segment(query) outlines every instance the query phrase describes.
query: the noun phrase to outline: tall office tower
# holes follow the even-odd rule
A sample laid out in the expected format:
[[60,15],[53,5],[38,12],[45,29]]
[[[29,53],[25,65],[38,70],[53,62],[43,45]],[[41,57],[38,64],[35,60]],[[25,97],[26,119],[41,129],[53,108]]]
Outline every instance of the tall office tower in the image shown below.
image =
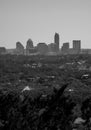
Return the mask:
[[54,43],[56,44],[55,49],[57,51],[59,51],[59,34],[57,33],[55,33],[54,38]]
[[76,54],[78,54],[80,52],[81,48],[81,40],[73,40],[73,49]]
[[33,48],[33,41],[30,39],[28,39],[27,43],[26,48]]
[[26,55],[29,55],[31,51],[31,49],[33,49],[34,48],[33,43],[34,42],[30,39],[29,38],[26,44]]
[[24,54],[24,46],[19,42],[17,42],[16,45],[16,53],[17,55],[21,55]]
[[63,43],[62,49],[61,49],[63,54],[68,54],[69,52],[69,43],[67,42],[68,43]]

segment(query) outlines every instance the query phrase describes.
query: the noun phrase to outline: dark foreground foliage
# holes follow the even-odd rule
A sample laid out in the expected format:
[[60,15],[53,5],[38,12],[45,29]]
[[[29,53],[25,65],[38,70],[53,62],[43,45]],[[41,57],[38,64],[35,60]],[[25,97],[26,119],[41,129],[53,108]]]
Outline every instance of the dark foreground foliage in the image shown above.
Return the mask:
[[22,102],[19,93],[16,93],[12,91],[8,92],[6,92],[2,91],[0,94],[0,129],[3,130],[41,130],[46,130],[46,129],[50,130],[54,129],[56,130],[61,129],[65,130],[67,129],[71,129],[71,123],[70,123],[72,116],[72,110],[73,108],[76,104],[71,100],[67,97],[65,97],[63,93],[67,85],[65,85],[59,90],[57,91],[53,90],[55,91],[53,95],[50,96],[52,97],[46,97],[46,99],[45,100],[40,98],[40,96],[31,100],[31,98],[27,94],[23,101]]
[[[81,130],[90,130],[91,128],[91,56],[78,55],[68,56],[57,56],[52,57],[40,56],[36,57],[16,56],[5,55],[7,56],[2,55],[1,57],[0,55],[0,130],[70,130],[74,129]],[[74,122],[77,117],[81,117],[85,121],[81,124],[76,126],[75,127]],[[29,86],[29,87],[34,89],[30,91],[21,91],[23,90],[25,86]]]
[[[87,99],[86,100],[82,102],[82,105],[78,104],[69,96],[65,96],[64,93],[65,90],[68,86],[68,84],[65,85],[63,85],[63,87],[58,90],[54,89],[54,91],[52,95],[49,95],[45,97],[47,98],[42,98],[40,95],[36,97],[32,98],[31,99],[31,95],[30,91],[28,94],[28,92],[20,94],[20,93],[13,91],[6,91],[4,90],[0,91],[0,130],[71,130],[73,129],[73,125],[74,119],[78,116],[82,116],[86,121],[87,122],[83,124],[85,130],[86,127],[86,130],[90,130],[91,126],[90,122],[91,112],[91,98]],[[22,95],[23,99],[22,101],[21,97]]]

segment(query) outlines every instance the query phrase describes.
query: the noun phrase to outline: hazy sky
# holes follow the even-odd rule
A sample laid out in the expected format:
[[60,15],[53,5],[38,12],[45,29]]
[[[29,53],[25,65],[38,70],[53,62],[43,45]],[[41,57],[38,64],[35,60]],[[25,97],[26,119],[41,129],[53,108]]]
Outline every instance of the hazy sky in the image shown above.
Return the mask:
[[54,35],[57,31],[60,35],[60,47],[61,47],[63,42],[70,42],[71,47],[72,45],[72,40],[81,40],[82,42],[82,48],[91,48],[91,0],[0,0],[0,46],[4,46],[7,48],[15,48],[16,41],[20,41],[25,47],[27,41],[30,37],[33,41],[35,46],[38,42],[45,42],[48,44],[52,42],[54,42]]

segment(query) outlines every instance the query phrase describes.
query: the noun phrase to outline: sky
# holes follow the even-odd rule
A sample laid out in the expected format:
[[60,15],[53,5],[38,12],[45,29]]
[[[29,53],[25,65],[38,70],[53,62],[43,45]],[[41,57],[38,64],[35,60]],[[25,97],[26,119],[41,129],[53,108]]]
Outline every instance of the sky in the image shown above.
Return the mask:
[[68,42],[70,43],[70,47],[72,47],[72,41],[75,40],[81,40],[82,49],[83,48],[91,48],[91,0],[0,0],[0,46],[3,46],[7,48],[15,48],[16,46],[16,42],[20,41],[24,46],[25,48],[26,44],[26,43],[29,38],[33,40],[35,46],[40,42],[45,42],[46,44],[53,43],[54,41],[54,36],[55,32],[59,33],[60,37],[60,48],[64,42]]

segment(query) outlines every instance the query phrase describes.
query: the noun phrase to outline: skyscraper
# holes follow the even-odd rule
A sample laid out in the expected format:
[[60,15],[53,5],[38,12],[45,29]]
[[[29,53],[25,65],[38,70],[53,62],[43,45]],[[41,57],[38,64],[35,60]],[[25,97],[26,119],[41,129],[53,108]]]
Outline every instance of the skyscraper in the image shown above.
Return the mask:
[[73,40],[73,49],[78,50],[82,49],[81,48],[81,40]]
[[24,54],[24,46],[19,42],[17,42],[16,45],[16,53],[17,55],[21,55]]
[[39,53],[45,55],[43,54],[47,54],[48,50],[48,47],[46,43],[38,43],[37,46],[37,50]]
[[33,48],[33,41],[30,39],[28,39],[26,46],[27,49]]
[[67,42],[68,43],[63,43],[63,45],[61,49],[63,55],[64,54],[68,54],[69,52],[69,43]]
[[55,49],[57,51],[59,51],[59,34],[57,33],[55,33],[54,38],[54,43],[56,44]]
[[56,52],[56,44],[54,43],[50,43],[48,46],[49,52]]
[[31,51],[34,47],[33,45],[33,41],[30,39],[29,38],[26,44],[26,55],[29,55]]
[[81,40],[73,40],[73,48],[74,52],[78,54],[80,52],[81,48]]

